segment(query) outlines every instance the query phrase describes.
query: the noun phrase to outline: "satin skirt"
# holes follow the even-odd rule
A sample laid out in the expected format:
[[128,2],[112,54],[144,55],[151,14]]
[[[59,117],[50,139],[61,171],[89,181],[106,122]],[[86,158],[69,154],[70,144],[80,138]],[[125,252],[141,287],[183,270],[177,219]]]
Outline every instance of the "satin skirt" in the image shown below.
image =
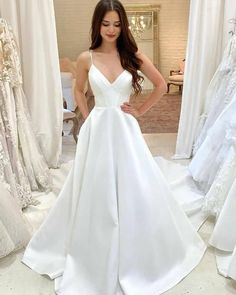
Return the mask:
[[162,293],[176,284],[184,277],[200,262],[205,250],[205,245],[190,223],[184,212],[175,199],[161,171],[152,156],[144,140],[137,122],[134,117],[121,111],[119,107],[95,107],[92,111],[80,130],[74,164],[67,178],[63,188],[56,202],[45,221],[30,241],[23,258],[24,263],[41,274],[46,274],[57,281],[56,293],[62,295],[156,295]]

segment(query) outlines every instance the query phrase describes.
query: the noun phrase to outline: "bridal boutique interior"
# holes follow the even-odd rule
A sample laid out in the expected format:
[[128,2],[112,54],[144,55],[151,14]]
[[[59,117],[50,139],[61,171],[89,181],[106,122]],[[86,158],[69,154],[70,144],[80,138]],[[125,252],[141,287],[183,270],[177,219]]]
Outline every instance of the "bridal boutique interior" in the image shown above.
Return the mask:
[[[140,48],[146,52],[168,82],[171,70],[176,70],[180,75],[184,75],[184,83],[181,92],[178,84],[171,85],[169,96],[164,95],[162,99],[168,101],[167,105],[157,107],[151,116],[139,121],[145,141],[167,180],[175,196],[191,222],[208,246],[207,250],[200,264],[181,282],[165,293],[169,295],[198,294],[236,294],[236,236],[235,231],[236,217],[236,154],[235,150],[236,120],[235,114],[236,98],[236,4],[229,0],[204,1],[188,1],[154,0],[147,4],[141,1],[121,1],[126,7],[132,29]],[[83,122],[73,100],[74,75],[76,70],[74,62],[79,53],[88,49],[90,22],[96,1],[69,1],[57,0],[32,2],[15,0],[0,0],[0,9],[0,181],[0,294],[24,295],[55,294],[53,281],[32,271],[21,262],[25,247],[33,233],[39,228],[54,203],[71,168],[75,154],[76,143],[71,133],[74,120],[63,120],[63,96],[67,113],[78,116],[78,129]],[[153,86],[146,79],[143,85],[144,97]],[[161,123],[159,129],[148,127],[148,123],[155,125],[155,114]],[[178,118],[170,124],[170,111],[179,107],[178,111],[171,114]],[[93,107],[91,90],[88,85],[87,96]],[[168,124],[177,125],[177,129],[163,129]],[[165,108],[164,113],[166,118],[160,119],[157,114]],[[181,99],[172,106],[170,101],[177,96]],[[181,67],[185,59],[184,72]]]

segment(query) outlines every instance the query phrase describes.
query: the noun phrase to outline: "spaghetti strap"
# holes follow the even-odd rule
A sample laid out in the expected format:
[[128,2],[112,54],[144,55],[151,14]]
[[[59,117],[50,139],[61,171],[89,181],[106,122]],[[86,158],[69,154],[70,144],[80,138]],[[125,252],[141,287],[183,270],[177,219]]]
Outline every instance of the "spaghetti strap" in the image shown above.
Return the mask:
[[92,50],[89,50],[91,60],[91,64],[93,64],[93,63]]

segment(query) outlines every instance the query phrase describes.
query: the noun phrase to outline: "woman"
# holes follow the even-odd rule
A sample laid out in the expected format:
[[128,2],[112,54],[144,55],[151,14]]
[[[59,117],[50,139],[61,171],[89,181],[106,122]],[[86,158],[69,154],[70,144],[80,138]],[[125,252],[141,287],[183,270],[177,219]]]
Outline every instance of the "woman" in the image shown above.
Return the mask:
[[[165,92],[166,86],[162,77],[145,55],[137,51],[135,42],[128,29],[128,21],[122,4],[117,0],[100,0],[95,9],[92,22],[92,43],[90,52],[84,52],[78,57],[76,91],[77,102],[85,119],[79,135],[75,162],[55,205],[44,223],[31,241],[24,255],[23,262],[38,272],[57,279],[57,294],[69,295],[157,295],[172,287],[191,271],[199,262],[205,250],[205,245],[190,224],[187,218],[174,199],[159,169],[145,143],[135,118],[145,113]],[[137,93],[141,90],[141,78],[136,70],[142,71],[153,83],[156,87],[146,102],[137,109],[128,102],[132,89]],[[95,108],[89,113],[84,94],[84,88],[88,78],[95,97]]]

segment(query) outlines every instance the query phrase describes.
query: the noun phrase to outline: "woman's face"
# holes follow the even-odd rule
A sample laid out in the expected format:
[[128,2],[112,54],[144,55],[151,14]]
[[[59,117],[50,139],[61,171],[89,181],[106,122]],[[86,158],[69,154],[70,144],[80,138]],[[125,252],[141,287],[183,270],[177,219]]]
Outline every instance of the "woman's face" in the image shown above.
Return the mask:
[[119,16],[117,12],[115,11],[110,11],[106,13],[103,19],[101,24],[100,31],[101,36],[103,39],[103,41],[110,42],[115,42],[119,36],[121,31],[121,25]]

